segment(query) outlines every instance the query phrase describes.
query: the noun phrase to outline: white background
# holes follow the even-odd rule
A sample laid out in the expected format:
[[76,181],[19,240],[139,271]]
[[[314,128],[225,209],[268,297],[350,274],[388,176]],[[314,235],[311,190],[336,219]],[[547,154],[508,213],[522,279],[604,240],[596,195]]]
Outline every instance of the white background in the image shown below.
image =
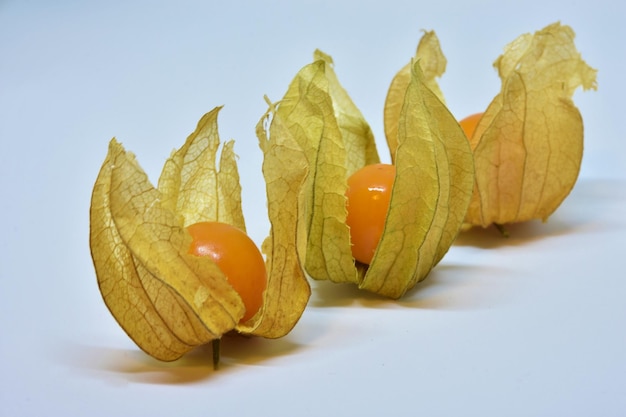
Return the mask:
[[[625,8],[613,0],[444,1],[175,1],[0,1],[0,346],[0,416],[106,416],[129,415],[164,416],[266,415],[281,416],[371,416],[394,415],[455,416],[626,416],[626,284],[623,271],[626,237],[626,146],[624,140]],[[585,153],[580,178],[572,194],[549,221],[511,227],[512,238],[503,240],[492,230],[464,233],[428,279],[396,303],[340,286],[316,282],[310,304],[294,331],[281,340],[229,339],[224,342],[222,368],[214,373],[210,364],[210,349],[201,349],[172,364],[159,363],[139,351],[111,317],[99,294],[88,248],[88,213],[91,188],[113,135],[135,154],[154,182],[170,150],[181,145],[202,114],[223,103],[219,121],[222,139],[235,138],[240,161],[246,219],[251,236],[259,244],[268,231],[264,192],[254,126],[265,110],[264,94],[277,101],[298,69],[309,62],[316,47],[334,56],[338,76],[373,128],[383,159],[388,159],[382,139],[382,106],[391,77],[412,57],[423,28],[436,30],[449,65],[440,83],[452,112],[459,117],[482,110],[499,89],[499,80],[491,65],[507,42],[558,20],[575,28],[577,46],[590,65],[599,69],[597,92],[577,92],[574,98],[585,119]]]

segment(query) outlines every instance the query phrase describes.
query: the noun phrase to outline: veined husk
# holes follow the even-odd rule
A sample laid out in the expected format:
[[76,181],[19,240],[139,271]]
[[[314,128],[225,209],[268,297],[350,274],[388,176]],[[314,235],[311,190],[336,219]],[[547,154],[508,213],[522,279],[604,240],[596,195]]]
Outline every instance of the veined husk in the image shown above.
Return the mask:
[[571,191],[578,177],[583,153],[583,120],[572,100],[573,92],[581,85],[584,89],[596,89],[596,72],[583,61],[574,44],[574,31],[569,27],[555,23],[533,34],[524,34],[506,46],[503,54],[494,63],[502,80],[501,92],[491,102],[470,139],[475,159],[476,179],[474,191],[466,219],[468,223],[485,227],[491,224],[503,224],[538,219],[546,220],[558,207]]
[[[385,136],[392,160],[395,161],[395,153],[398,145],[397,141],[398,133],[398,124],[404,102],[406,90],[410,82],[412,70],[413,60],[404,66],[392,79],[386,98],[384,108],[384,122]],[[439,40],[434,31],[425,31],[418,44],[415,55],[415,60],[420,62],[420,67],[422,71],[422,83],[438,97],[441,102],[445,104],[445,99],[436,79],[442,76],[446,69],[447,61],[441,49]]]
[[374,150],[374,138],[366,122],[338,82],[329,56],[316,52],[315,61],[300,70],[280,102],[272,106],[260,124],[259,139],[273,141],[289,141],[291,151],[299,151],[298,160],[306,161],[308,174],[303,184],[289,184],[300,188],[301,224],[299,231],[299,253],[307,273],[314,279],[353,283],[366,290],[397,299],[426,276],[447,251],[460,228],[469,202],[473,181],[473,167],[470,147],[460,127],[445,106],[425,84],[419,63],[414,63],[398,121],[396,173],[385,229],[370,266],[356,263],[352,256],[349,229],[346,223],[346,201],[347,177],[363,165],[379,162]]
[[[90,212],[90,247],[100,290],[107,306],[120,325],[138,346],[153,357],[166,361],[174,360],[195,347],[221,337],[224,333],[232,331],[272,338],[284,336],[296,324],[309,298],[310,290],[296,253],[295,221],[283,221],[276,205],[288,207],[294,217],[297,210],[297,195],[274,186],[268,181],[267,189],[269,217],[272,226],[269,237],[263,247],[266,258],[268,281],[262,309],[246,323],[238,324],[245,311],[243,302],[214,262],[208,258],[187,254],[192,240],[185,226],[201,221],[219,221],[233,225],[245,231],[238,170],[231,140],[222,147],[219,170],[216,165],[216,157],[220,142],[217,129],[219,107],[203,116],[195,130],[180,149],[174,152],[165,164],[158,183],[158,189],[154,188],[132,154],[128,152],[114,138],[110,141],[108,153],[97,178],[93,191]],[[272,161],[275,151],[269,149],[268,160]]]

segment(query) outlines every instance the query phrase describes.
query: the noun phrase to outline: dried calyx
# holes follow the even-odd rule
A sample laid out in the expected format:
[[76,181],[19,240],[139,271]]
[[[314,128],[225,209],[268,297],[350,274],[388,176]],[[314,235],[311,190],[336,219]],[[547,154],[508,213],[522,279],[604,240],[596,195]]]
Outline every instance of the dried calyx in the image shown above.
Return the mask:
[[[396,173],[383,233],[371,262],[368,266],[355,262],[351,250],[350,232],[346,222],[346,198],[347,178],[359,168],[379,161],[370,127],[337,80],[330,57],[317,51],[314,62],[299,70],[283,99],[269,110],[271,124],[261,124],[260,137],[268,137],[290,143],[286,148],[307,165],[308,174],[303,184],[293,183],[289,187],[299,188],[302,207],[299,230],[300,255],[306,271],[314,279],[354,283],[360,288],[396,299],[424,278],[446,253],[460,229],[469,203],[473,182],[473,166],[471,150],[462,130],[433,89],[431,70],[427,80],[423,67],[428,68],[428,58],[419,56],[402,72],[403,79],[395,84],[396,97],[387,101],[386,115],[395,120],[394,137],[388,138],[392,148]],[[421,52],[428,56],[436,56],[438,44],[430,33]]]
[[229,224],[245,231],[241,203],[241,191],[232,140],[222,147],[219,170],[216,165],[216,156],[220,143],[217,131],[217,116],[219,107],[202,117],[196,129],[181,148],[172,154],[165,164],[157,188],[153,187],[132,154],[128,152],[114,139],[110,142],[109,151],[94,186],[90,212],[90,245],[98,282],[105,303],[119,324],[140,348],[155,358],[166,361],[175,360],[195,347],[219,339],[223,334],[232,331],[272,338],[281,337],[289,332],[300,318],[310,295],[310,289],[298,260],[296,242],[297,195],[277,183],[268,165],[275,164],[276,144],[267,143],[264,167],[267,184],[268,206],[271,231],[262,248],[266,256],[267,286],[262,307],[250,320],[240,323],[245,311],[243,302],[217,265],[209,257],[199,257],[189,253],[192,238],[186,227],[197,222],[216,221]]

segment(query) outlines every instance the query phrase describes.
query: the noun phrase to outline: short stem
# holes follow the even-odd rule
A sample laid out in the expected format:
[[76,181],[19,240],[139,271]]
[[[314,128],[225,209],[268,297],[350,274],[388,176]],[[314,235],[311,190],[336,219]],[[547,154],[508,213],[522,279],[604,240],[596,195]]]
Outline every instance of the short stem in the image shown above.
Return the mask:
[[219,366],[220,358],[220,349],[221,339],[219,338],[212,340],[213,361],[213,364],[214,370],[217,370]]
[[500,232],[502,236],[506,238],[510,237],[510,235],[507,229],[501,224],[494,223],[494,225],[499,232]]

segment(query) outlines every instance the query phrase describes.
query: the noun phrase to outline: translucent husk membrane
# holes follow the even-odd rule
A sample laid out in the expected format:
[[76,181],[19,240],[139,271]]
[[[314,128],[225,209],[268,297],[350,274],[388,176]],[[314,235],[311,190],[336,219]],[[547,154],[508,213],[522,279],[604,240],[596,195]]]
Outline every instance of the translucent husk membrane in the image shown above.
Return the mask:
[[570,27],[555,23],[533,34],[524,34],[506,46],[504,52],[494,63],[502,82],[501,90],[488,107],[470,139],[475,159],[476,177],[473,195],[466,219],[469,224],[486,227],[491,224],[499,225],[537,219],[546,220],[557,209],[573,188],[578,177],[583,155],[583,120],[572,99],[575,90],[581,86],[585,89],[596,89],[596,70],[588,66],[582,59],[574,44],[574,32]]
[[[220,338],[223,334],[232,331],[272,338],[281,337],[290,331],[301,316],[310,295],[310,289],[296,253],[296,231],[298,203],[297,193],[280,185],[267,166],[277,166],[284,154],[277,155],[276,144],[266,144],[263,170],[267,183],[268,210],[271,226],[270,235],[263,244],[268,280],[263,306],[256,315],[244,323],[238,323],[244,313],[244,304],[214,262],[208,258],[187,254],[192,240],[185,226],[201,221],[219,221],[233,225],[245,231],[238,170],[231,140],[222,147],[218,171],[216,160],[220,142],[217,129],[217,117],[220,107],[202,116],[196,129],[181,148],[173,153],[165,164],[158,183],[158,188],[154,188],[132,154],[126,151],[115,139],[111,140],[108,153],[95,183],[90,210],[90,246],[99,286],[106,305],[120,325],[138,346],[153,357],[166,361],[174,360],[195,347]],[[297,181],[304,176],[306,167],[293,164],[290,180]]]
[[[388,139],[398,147],[393,150],[396,175],[383,235],[370,265],[359,264],[352,258],[349,228],[346,224],[346,193],[348,175],[365,165],[378,162],[373,135],[365,120],[338,81],[329,56],[317,51],[314,62],[301,69],[291,83],[283,99],[272,105],[259,127],[259,138],[289,142],[289,151],[298,153],[297,160],[305,161],[308,175],[302,184],[292,183],[291,187],[299,187],[301,210],[299,233],[299,253],[307,273],[314,279],[353,283],[366,290],[397,299],[426,276],[446,253],[460,229],[468,206],[473,184],[473,161],[469,144],[455,119],[425,81],[421,56],[409,66],[408,81],[401,95],[402,104],[398,107],[396,136]],[[283,174],[287,174],[291,167],[285,165]]]

